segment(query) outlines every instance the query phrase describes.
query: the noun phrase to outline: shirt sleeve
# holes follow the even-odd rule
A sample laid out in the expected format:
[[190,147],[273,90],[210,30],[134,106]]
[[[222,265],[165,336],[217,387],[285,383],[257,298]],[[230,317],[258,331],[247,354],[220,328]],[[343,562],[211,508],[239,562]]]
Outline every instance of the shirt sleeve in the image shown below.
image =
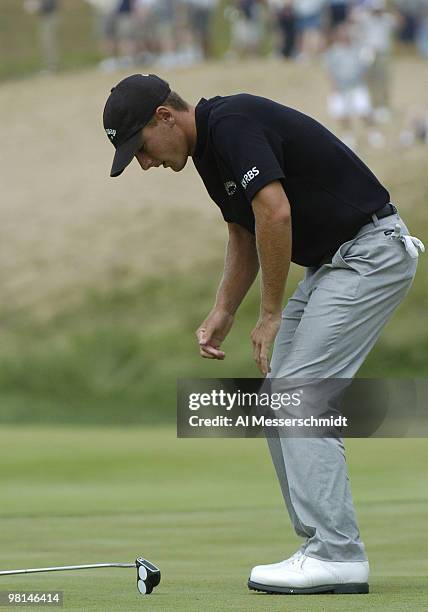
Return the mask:
[[249,118],[243,115],[235,114],[220,118],[215,124],[212,130],[212,141],[217,153],[231,170],[235,179],[242,189],[247,199],[250,203],[258,192],[266,185],[276,180],[284,179],[284,173],[266,136],[260,126]]

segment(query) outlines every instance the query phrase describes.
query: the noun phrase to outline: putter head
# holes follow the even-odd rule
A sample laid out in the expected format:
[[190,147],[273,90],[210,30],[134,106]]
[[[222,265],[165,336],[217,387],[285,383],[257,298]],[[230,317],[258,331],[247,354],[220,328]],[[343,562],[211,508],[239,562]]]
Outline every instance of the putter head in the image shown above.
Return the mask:
[[160,583],[161,577],[160,569],[147,560],[141,557],[137,557],[136,561],[137,575],[137,588],[141,595],[150,594],[156,586]]

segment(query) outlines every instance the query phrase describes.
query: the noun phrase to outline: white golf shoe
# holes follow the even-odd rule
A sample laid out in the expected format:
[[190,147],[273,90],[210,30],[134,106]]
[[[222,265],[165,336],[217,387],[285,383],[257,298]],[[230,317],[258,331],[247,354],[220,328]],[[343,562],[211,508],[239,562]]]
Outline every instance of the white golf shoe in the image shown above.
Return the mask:
[[263,574],[267,572],[275,572],[286,566],[292,562],[296,559],[300,558],[303,554],[301,550],[299,550],[290,557],[280,562],[272,564],[255,566],[252,570],[250,577],[251,581],[253,575],[258,576]]
[[247,586],[252,590],[283,594],[312,594],[321,593],[352,594],[369,593],[368,581],[369,571],[369,562],[337,562],[325,561],[310,557],[299,551],[286,560],[279,563],[267,565],[260,565],[253,568]]

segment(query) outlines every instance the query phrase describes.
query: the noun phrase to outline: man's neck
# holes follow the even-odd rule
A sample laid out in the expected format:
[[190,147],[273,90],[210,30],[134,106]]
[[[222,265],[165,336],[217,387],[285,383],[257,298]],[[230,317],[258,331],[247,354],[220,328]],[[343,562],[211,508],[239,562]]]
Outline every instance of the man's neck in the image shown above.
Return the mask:
[[181,119],[182,125],[187,139],[189,156],[193,156],[196,147],[197,141],[197,134],[195,116],[195,107],[190,107],[188,111],[182,114]]

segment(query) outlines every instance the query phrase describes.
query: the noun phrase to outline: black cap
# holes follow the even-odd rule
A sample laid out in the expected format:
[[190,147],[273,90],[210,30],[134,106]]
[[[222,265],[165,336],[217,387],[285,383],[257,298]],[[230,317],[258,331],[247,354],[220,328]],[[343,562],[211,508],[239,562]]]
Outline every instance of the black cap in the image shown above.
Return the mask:
[[154,114],[158,106],[163,104],[171,91],[168,83],[156,75],[135,74],[122,80],[117,86],[113,88],[104,108],[103,119],[104,128],[108,137],[116,149],[110,176],[115,177],[119,176],[130,163],[141,146],[141,130],[147,124]]

